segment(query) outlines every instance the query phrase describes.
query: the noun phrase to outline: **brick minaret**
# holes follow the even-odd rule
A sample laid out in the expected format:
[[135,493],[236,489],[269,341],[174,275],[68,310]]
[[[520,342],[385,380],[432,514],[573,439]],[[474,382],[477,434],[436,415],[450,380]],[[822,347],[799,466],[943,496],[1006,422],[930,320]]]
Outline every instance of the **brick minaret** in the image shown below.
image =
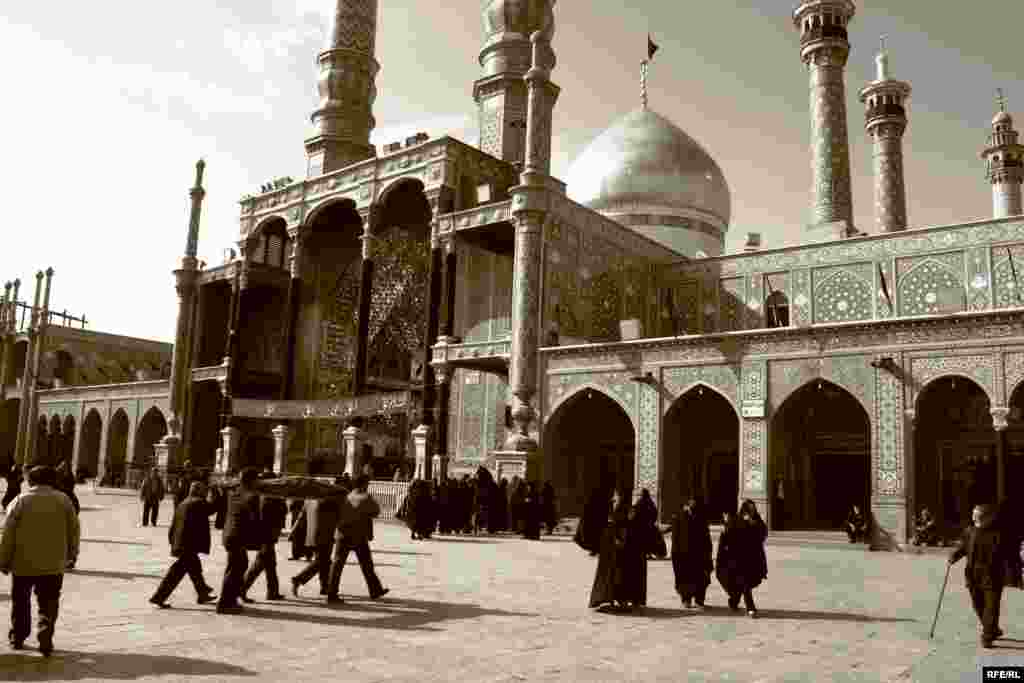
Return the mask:
[[479,54],[479,62],[482,68],[481,77],[474,82],[473,95],[478,106],[479,148],[496,157],[512,163],[521,163],[525,161],[526,122],[528,94],[524,76],[531,67],[532,52],[531,33],[542,32],[543,61],[554,68],[555,56],[550,44],[554,29],[553,7],[556,0],[488,0],[483,7],[484,31],[484,44]]
[[853,227],[850,159],[845,95],[844,72],[850,48],[846,29],[855,12],[853,0],[803,0],[793,14],[794,23],[801,33],[801,58],[808,67],[810,75],[810,99],[812,166],[813,183],[810,230],[824,229],[832,237],[843,237],[857,234]]
[[873,140],[875,221],[879,232],[891,232],[905,230],[908,224],[907,217],[902,145],[902,138],[907,125],[905,105],[911,91],[910,84],[890,78],[888,56],[885,51],[884,46],[876,58],[877,78],[860,91],[860,101],[866,105],[865,128]]
[[992,185],[993,217],[1000,218],[1022,214],[1022,182],[1024,182],[1024,146],[1018,143],[1019,133],[1014,129],[1012,116],[1005,111],[1005,100],[1000,89],[999,96],[1000,112],[993,118],[991,134],[988,143],[980,157],[987,162],[987,178]]
[[318,85],[320,104],[311,117],[315,134],[305,141],[308,177],[319,176],[375,156],[375,148],[370,143],[370,133],[376,125],[371,109],[376,96],[375,79],[380,67],[374,57],[378,2],[374,0],[338,0],[333,28],[327,49],[318,55],[319,72]]

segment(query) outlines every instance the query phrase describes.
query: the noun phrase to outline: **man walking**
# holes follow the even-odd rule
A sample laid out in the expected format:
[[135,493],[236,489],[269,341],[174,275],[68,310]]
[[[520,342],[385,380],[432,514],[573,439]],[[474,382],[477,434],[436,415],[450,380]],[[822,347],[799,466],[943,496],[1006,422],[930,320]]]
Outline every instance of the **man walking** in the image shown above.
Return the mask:
[[990,649],[993,642],[1004,634],[999,627],[1000,605],[1003,589],[1007,581],[1007,570],[1012,566],[1007,555],[1007,546],[1003,533],[995,524],[995,507],[990,505],[978,505],[973,509],[972,516],[973,524],[964,531],[959,545],[950,556],[948,561],[951,565],[966,556],[965,579],[970,597],[981,626],[981,646]]
[[310,499],[306,501],[304,511],[307,521],[306,547],[314,549],[316,559],[292,579],[292,593],[297,598],[300,587],[315,576],[319,577],[322,595],[328,595],[329,577],[334,534],[339,522],[343,497],[319,499]]
[[335,534],[335,548],[333,561],[330,571],[327,603],[339,603],[343,602],[339,595],[340,578],[350,552],[354,549],[366,583],[370,598],[376,600],[388,593],[389,589],[383,587],[375,571],[369,544],[373,537],[373,519],[380,514],[379,504],[368,491],[369,477],[361,475],[355,480],[355,488],[346,498],[342,510],[342,515]]
[[29,489],[15,498],[8,507],[0,546],[0,573],[12,573],[10,643],[13,649],[22,649],[31,629],[31,595],[34,589],[39,609],[37,637],[40,651],[46,658],[53,652],[53,638],[65,568],[76,561],[79,550],[80,530],[78,519],[71,502],[66,495],[55,488],[57,481],[56,471],[50,466],[36,466],[28,472]]
[[[285,523],[287,508],[285,501],[281,498],[264,495],[261,499],[260,515],[261,519],[261,530],[264,534],[260,548],[255,560],[245,576],[240,597],[243,603],[254,602],[246,594],[261,573],[266,572],[267,600],[281,600],[285,597],[280,593],[278,575],[276,569],[276,546]],[[264,472],[261,478],[273,478],[273,473]]]
[[255,469],[248,468],[242,471],[239,488],[229,495],[222,537],[222,541],[227,553],[227,560],[221,592],[216,611],[220,613],[239,613],[243,607],[238,601],[243,589],[245,575],[248,565],[247,549],[258,550],[261,545],[260,522],[260,497],[251,487],[259,476]]
[[214,599],[213,591],[204,580],[199,554],[210,555],[211,541],[209,518],[211,511],[205,499],[205,492],[202,484],[197,482],[191,484],[188,496],[176,509],[168,534],[168,539],[171,546],[171,555],[176,558],[154,594],[150,599],[151,603],[162,608],[171,607],[166,601],[187,573],[197,593],[197,604],[204,604],[210,602]]
[[143,515],[142,526],[145,527],[151,522],[153,526],[156,526],[160,503],[163,499],[165,495],[165,488],[163,482],[156,469],[152,469],[144,480],[140,490],[140,497],[143,507]]

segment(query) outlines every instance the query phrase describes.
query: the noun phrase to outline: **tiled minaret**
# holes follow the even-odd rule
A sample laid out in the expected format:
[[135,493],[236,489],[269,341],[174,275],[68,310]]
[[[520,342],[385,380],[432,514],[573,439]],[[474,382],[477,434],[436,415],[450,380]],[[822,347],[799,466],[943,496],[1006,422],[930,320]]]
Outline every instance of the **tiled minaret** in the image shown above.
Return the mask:
[[889,69],[889,58],[883,43],[882,48],[876,59],[877,76],[875,80],[860,90],[860,101],[866,105],[865,128],[873,142],[875,219],[876,226],[880,232],[893,232],[907,229],[907,218],[902,143],[902,138],[907,125],[905,105],[911,91],[910,85],[892,78]]
[[375,79],[380,67],[374,57],[378,0],[338,0],[333,27],[327,49],[318,55],[319,72],[318,85],[320,104],[311,117],[314,129],[314,135],[305,141],[308,177],[318,176],[375,156],[375,148],[370,143],[370,134],[376,124],[371,109],[376,96]]
[[853,0],[803,0],[793,13],[794,24],[801,33],[801,58],[808,67],[810,78],[811,147],[813,178],[811,216],[808,228],[823,237],[834,238],[857,234],[853,227],[852,210],[851,174],[844,78],[844,71],[850,49],[846,28],[856,12]]
[[525,163],[526,126],[528,93],[524,76],[531,67],[533,49],[530,38],[533,32],[542,32],[543,62],[555,66],[555,56],[551,46],[554,31],[553,0],[485,0],[483,10],[484,44],[479,53],[479,62],[482,69],[481,77],[474,82],[473,95],[478,106],[479,148],[491,155],[512,163]]
[[992,187],[993,209],[993,218],[1001,218],[1018,215],[1024,212],[1022,208],[1022,182],[1024,182],[1024,146],[1018,143],[1019,133],[1014,129],[1012,116],[1005,110],[1005,100],[1000,89],[999,96],[1000,110],[992,120],[992,130],[987,146],[980,156],[987,162],[987,177]]

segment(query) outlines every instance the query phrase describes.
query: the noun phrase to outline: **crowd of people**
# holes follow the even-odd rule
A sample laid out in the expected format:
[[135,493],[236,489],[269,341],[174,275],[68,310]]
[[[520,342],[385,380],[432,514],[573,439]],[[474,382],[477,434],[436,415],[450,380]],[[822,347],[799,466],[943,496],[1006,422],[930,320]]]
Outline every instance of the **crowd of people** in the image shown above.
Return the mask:
[[447,534],[474,534],[484,532],[492,534],[507,532],[519,534],[528,539],[539,539],[543,530],[553,533],[558,521],[555,489],[549,481],[543,485],[514,476],[511,480],[504,478],[496,482],[489,470],[480,466],[473,477],[466,473],[461,479],[452,477],[436,482],[414,478],[397,515],[409,528],[412,540],[429,539],[434,533]]

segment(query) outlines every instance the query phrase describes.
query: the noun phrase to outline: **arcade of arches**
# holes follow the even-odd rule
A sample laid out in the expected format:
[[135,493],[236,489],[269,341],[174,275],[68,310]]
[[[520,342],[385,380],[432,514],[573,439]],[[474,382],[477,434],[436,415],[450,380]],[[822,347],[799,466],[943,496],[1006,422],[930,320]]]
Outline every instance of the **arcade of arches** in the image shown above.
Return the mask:
[[846,390],[825,380],[815,380],[792,393],[773,414],[770,433],[769,479],[772,483],[770,525],[775,530],[818,529],[840,529],[852,505],[859,505],[862,511],[870,510],[871,437],[869,416],[858,401]]
[[661,482],[659,509],[662,520],[668,520],[689,498],[695,498],[702,502],[709,520],[718,521],[725,510],[736,511],[739,494],[739,418],[729,401],[716,391],[699,384],[679,397],[665,415],[662,434]]
[[544,479],[550,480],[555,488],[560,515],[581,515],[588,496],[601,485],[615,485],[628,492],[634,490],[635,432],[629,416],[613,399],[595,389],[583,389],[561,404],[546,424],[544,434]]

